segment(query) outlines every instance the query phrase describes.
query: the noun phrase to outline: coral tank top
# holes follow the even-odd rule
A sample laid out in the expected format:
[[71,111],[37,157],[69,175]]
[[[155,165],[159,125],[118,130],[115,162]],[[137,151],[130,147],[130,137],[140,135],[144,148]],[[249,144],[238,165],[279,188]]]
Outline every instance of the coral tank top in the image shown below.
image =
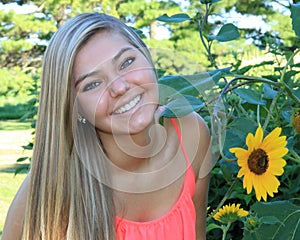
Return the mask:
[[174,205],[168,213],[157,219],[146,222],[137,222],[128,220],[117,216],[116,218],[117,240],[195,240],[196,238],[195,228],[196,220],[196,215],[192,197],[194,193],[195,185],[195,176],[182,141],[180,130],[175,119],[171,118],[173,124],[177,133],[182,150],[187,163],[187,169],[181,194]]

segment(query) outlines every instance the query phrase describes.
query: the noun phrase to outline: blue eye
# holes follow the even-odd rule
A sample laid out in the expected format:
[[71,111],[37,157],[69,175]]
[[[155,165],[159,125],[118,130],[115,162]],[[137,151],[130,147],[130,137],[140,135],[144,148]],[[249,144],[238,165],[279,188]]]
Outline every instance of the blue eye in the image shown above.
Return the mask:
[[120,68],[121,70],[127,68],[128,67],[134,62],[135,58],[131,57],[129,58],[128,58],[122,63]]
[[92,82],[90,83],[85,85],[83,89],[84,92],[87,91],[94,89],[100,85],[102,83],[98,82]]

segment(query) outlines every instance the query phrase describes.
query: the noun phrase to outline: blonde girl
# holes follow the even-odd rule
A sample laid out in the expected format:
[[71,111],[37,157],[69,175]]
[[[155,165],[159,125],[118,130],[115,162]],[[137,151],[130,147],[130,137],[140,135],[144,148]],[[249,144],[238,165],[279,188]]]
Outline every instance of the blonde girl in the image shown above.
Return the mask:
[[157,122],[164,107],[158,107],[159,98],[156,74],[150,54],[145,44],[133,30],[116,18],[98,13],[86,13],[71,19],[54,34],[46,50],[43,63],[42,83],[34,149],[30,172],[16,195],[8,213],[3,233],[2,239],[50,240],[57,239],[79,240],[104,239],[173,239],[205,239],[206,200],[209,178],[208,174],[200,178],[199,174],[205,163],[210,161],[210,139],[207,127],[196,112],[180,118],[165,119],[163,126]]

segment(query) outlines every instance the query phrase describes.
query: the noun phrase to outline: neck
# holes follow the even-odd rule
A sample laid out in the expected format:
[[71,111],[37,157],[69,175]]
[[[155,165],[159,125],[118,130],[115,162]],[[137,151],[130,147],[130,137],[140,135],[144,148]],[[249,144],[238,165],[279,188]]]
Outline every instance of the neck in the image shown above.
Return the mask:
[[140,172],[150,168],[152,159],[156,155],[161,151],[165,144],[166,140],[166,133],[164,129],[161,125],[157,124],[152,124],[143,131],[137,134],[132,134],[114,135],[106,133],[98,132],[105,152],[110,160],[116,165],[120,168],[127,171]]

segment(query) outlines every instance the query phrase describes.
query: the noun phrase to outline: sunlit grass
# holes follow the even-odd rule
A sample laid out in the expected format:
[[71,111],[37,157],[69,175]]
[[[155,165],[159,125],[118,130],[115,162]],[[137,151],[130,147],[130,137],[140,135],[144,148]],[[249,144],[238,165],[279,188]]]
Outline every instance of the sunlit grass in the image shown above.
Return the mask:
[[3,229],[6,216],[8,209],[16,193],[26,176],[26,174],[20,174],[14,175],[14,169],[9,167],[12,167],[10,166],[1,166],[0,173],[0,226],[0,236],[2,235],[2,231]]
[[[0,121],[0,240],[4,224],[8,209],[14,197],[25,177],[27,173],[20,173],[16,175],[14,170],[25,165],[23,164],[28,164],[28,159],[24,162],[16,164],[16,160],[21,157],[30,156],[32,152],[28,151],[29,150],[24,151],[21,146],[27,145],[32,138],[31,134],[32,130],[29,122],[25,123],[21,123],[17,121]],[[12,130],[18,130],[16,131],[10,131]]]
[[31,121],[21,121],[23,122],[16,120],[9,120],[1,121],[0,119],[0,130],[26,130],[31,128]]

